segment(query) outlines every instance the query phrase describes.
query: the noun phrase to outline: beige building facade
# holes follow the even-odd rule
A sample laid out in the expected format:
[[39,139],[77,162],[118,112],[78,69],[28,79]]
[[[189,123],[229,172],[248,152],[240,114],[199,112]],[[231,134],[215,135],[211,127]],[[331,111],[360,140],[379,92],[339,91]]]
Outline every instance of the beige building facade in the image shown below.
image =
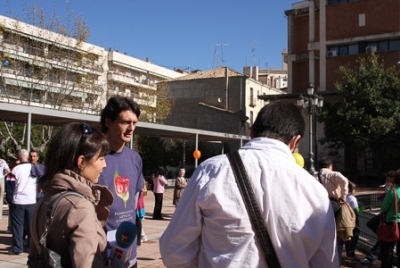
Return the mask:
[[243,135],[249,135],[250,129],[259,111],[266,103],[262,100],[258,99],[258,95],[268,95],[285,94],[282,90],[270,87],[260,81],[226,67],[221,67],[215,69],[193,73],[187,75],[179,78],[167,81],[172,95],[175,100],[175,105],[170,115],[165,121],[166,124],[206,130],[219,131]]

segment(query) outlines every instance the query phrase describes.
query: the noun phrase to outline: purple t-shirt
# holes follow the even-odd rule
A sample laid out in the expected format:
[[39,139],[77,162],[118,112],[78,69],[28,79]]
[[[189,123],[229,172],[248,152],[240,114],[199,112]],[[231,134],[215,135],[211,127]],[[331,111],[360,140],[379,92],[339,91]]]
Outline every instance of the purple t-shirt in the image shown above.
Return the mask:
[[[105,157],[107,166],[103,171],[99,179],[98,184],[104,185],[108,186],[114,197],[114,201],[110,210],[110,214],[107,221],[106,228],[107,231],[117,229],[121,222],[128,221],[135,223],[136,221],[136,208],[137,204],[136,195],[144,186],[144,180],[142,172],[142,159],[138,153],[126,147],[124,147],[121,153],[112,152]],[[133,248],[130,260],[135,259],[137,254],[137,244],[136,239],[133,243]]]

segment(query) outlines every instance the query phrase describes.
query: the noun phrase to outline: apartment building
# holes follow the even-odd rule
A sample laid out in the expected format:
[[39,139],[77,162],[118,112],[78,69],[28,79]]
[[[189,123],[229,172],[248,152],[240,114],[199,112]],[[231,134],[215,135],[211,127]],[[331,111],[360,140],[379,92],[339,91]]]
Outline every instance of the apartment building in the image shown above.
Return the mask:
[[139,103],[143,107],[149,107],[149,109],[142,109],[142,113],[141,117],[146,119],[149,122],[156,122],[157,91],[157,84],[161,82],[166,81],[184,76],[187,74],[165,68],[151,63],[149,57],[144,61],[129,56],[121,53],[109,50],[108,55],[108,72],[107,76],[108,86],[108,95],[122,95],[133,99]]
[[175,105],[170,115],[165,121],[166,124],[213,131],[244,135],[249,135],[249,130],[255,119],[260,109],[265,105],[265,101],[258,99],[258,95],[268,95],[284,94],[284,91],[270,86],[258,80],[258,67],[245,67],[245,71],[250,75],[240,73],[227,67],[222,67],[205,71],[200,71],[183,76],[179,78],[173,79],[167,82],[172,95],[175,100]]
[[[142,60],[111,50],[107,51],[101,47],[91,44],[12,19],[0,15],[0,102],[3,102],[90,114],[98,114],[107,101],[108,97],[115,94],[127,96],[133,99],[143,106],[155,107],[157,103],[157,82],[186,75],[153,64],[148,60]],[[150,118],[156,118],[153,113]]]
[[[384,59],[385,67],[396,66],[400,59],[400,0],[310,0],[293,3],[291,9],[285,11],[288,21],[288,92],[294,95],[305,94],[309,81],[313,84],[317,93],[323,95],[326,102],[334,97],[335,91],[334,82],[341,80],[338,71],[339,67],[353,63],[359,58],[367,56],[371,53],[376,53]],[[364,170],[372,166],[367,154],[350,157],[357,158],[358,163],[347,158],[351,155],[342,151],[344,165],[335,166],[339,169],[357,166],[357,170]],[[318,145],[318,140],[323,137],[323,126],[317,123],[314,115],[313,122],[314,129],[313,148],[316,156],[325,153],[329,150]],[[304,155],[308,155],[308,141],[306,140],[300,144],[300,150]]]
[[106,79],[107,67],[107,54],[103,48],[83,42],[15,20],[0,15],[0,58],[2,62],[0,69],[0,102],[4,102],[42,107],[51,109],[66,110],[77,112],[96,113],[106,96],[107,83]]
[[292,9],[285,11],[288,21],[288,93],[304,93],[309,82],[313,83],[317,91],[335,91],[334,84],[339,78],[336,70],[341,66],[353,62],[358,58],[374,52],[383,57],[387,66],[395,66],[400,59],[400,1],[394,0],[312,0],[293,3]]

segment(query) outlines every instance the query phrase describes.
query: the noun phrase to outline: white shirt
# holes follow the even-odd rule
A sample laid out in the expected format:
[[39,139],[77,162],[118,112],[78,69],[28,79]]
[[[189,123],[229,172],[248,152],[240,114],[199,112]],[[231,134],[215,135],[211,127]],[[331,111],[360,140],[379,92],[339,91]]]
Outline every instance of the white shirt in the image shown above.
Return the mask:
[[[326,191],[322,185],[304,169],[297,165],[287,145],[277,140],[264,138],[254,138],[239,150],[261,208],[272,242],[282,267],[335,267],[339,267],[338,257],[335,253],[336,237],[336,230],[334,216]],[[165,266],[177,268],[184,267],[267,267],[262,251],[256,242],[255,237],[243,200],[236,183],[228,159],[224,154],[207,160],[198,167],[192,176],[170,223],[160,239],[160,252]]]
[[341,199],[346,200],[346,197],[348,193],[348,179],[343,175],[339,172],[330,170],[329,168],[322,168],[320,171],[320,178],[322,183],[328,192],[328,195],[336,199]]
[[16,183],[13,198],[13,204],[23,205],[36,204],[36,193],[37,195],[36,187],[37,189],[36,181],[36,177],[31,177],[30,174],[32,165],[28,162],[24,163],[21,163],[14,167],[11,171],[14,176]]
[[9,166],[7,164],[5,160],[1,159],[0,160],[0,179],[4,177],[4,172],[5,170],[9,170]]
[[353,209],[357,209],[358,207],[358,203],[356,197],[351,194],[348,194],[346,197],[346,202],[350,204],[350,205]]

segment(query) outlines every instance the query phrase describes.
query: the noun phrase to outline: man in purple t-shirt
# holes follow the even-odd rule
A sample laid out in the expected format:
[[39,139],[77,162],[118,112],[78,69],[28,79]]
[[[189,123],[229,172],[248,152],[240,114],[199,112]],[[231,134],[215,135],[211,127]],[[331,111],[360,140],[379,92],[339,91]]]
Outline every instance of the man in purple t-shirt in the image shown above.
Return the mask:
[[[131,141],[140,113],[139,105],[135,102],[125,97],[117,96],[113,96],[108,100],[107,104],[101,113],[101,117],[100,122],[102,131],[106,136],[109,142],[111,151],[106,157],[106,161],[107,167],[103,170],[98,183],[109,187],[114,196],[114,200],[106,226],[107,231],[116,230],[121,222],[128,221],[136,224],[136,217],[137,195],[142,189],[144,185],[144,179],[142,173],[142,160],[139,154],[124,145]],[[135,238],[131,255],[129,259],[129,267],[137,268],[137,243]]]

